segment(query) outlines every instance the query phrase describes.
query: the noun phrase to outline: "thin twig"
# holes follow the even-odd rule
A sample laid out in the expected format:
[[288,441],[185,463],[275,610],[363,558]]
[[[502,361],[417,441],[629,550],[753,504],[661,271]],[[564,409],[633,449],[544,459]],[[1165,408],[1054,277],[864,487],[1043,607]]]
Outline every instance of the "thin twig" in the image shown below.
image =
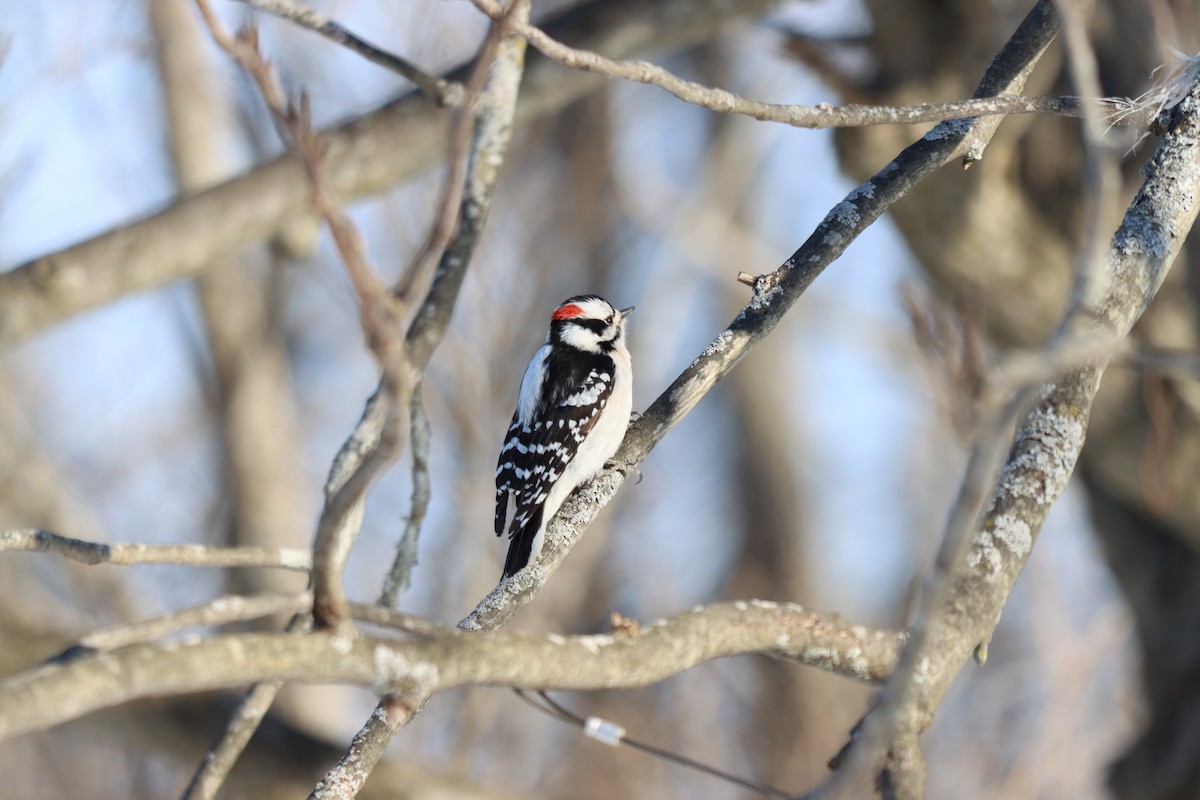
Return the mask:
[[[875,125],[928,123],[982,116],[1038,113],[1062,116],[1084,116],[1086,102],[1077,97],[997,96],[951,102],[902,106],[847,105],[843,106],[778,104],[751,100],[728,91],[685,80],[654,64],[645,61],[609,59],[594,52],[570,47],[554,39],[531,23],[515,28],[543,55],[566,67],[659,87],[687,103],[720,113],[734,113],[760,120],[813,129],[862,127]],[[1149,122],[1145,115],[1133,113],[1127,100],[1103,98],[1092,103],[1112,125],[1144,126]],[[498,0],[470,0],[481,11],[494,19],[505,13]]]
[[[227,722],[226,728],[206,752],[181,796],[180,800],[213,800],[284,685],[283,680],[266,680],[255,683],[245,693]],[[312,625],[311,613],[306,611],[293,615],[284,629],[284,634],[298,635],[310,632]]]
[[1200,380],[1200,354],[1188,351],[1165,348],[1139,347],[1125,352],[1121,363],[1128,363],[1159,374],[1196,380]]
[[180,800],[211,800],[216,797],[217,793],[267,713],[284,684],[282,680],[258,681],[243,695],[220,737],[206,752],[188,784],[180,796]]
[[411,428],[410,433],[412,464],[410,509],[403,532],[397,544],[393,563],[386,577],[378,603],[383,606],[394,606],[400,593],[406,592],[410,585],[412,571],[418,561],[418,544],[422,527],[431,497],[431,488],[429,468],[429,455],[431,440],[431,430],[424,408],[420,385],[414,390],[411,406]]
[[406,59],[370,44],[338,23],[311,9],[297,5],[287,0],[238,0],[256,9],[287,20],[310,30],[350,50],[376,64],[401,75],[412,82],[418,89],[444,106],[455,107],[462,101],[463,89],[461,84],[432,75]]
[[275,568],[306,572],[311,569],[311,552],[295,548],[239,547],[222,548],[195,544],[181,545],[156,545],[136,543],[100,543],[66,537],[49,531],[36,529],[0,530],[0,552],[17,551],[52,553],[87,564],[133,565],[166,564],[202,567],[250,567]]
[[450,630],[444,623],[402,612],[381,605],[350,602],[350,612],[356,621],[407,634],[428,637],[444,633]]
[[[402,325],[405,307],[385,288],[367,264],[361,235],[346,215],[322,171],[324,144],[312,128],[307,99],[303,94],[298,104],[289,104],[269,64],[261,54],[253,27],[234,37],[225,30],[205,0],[195,0],[216,42],[252,75],[277,124],[304,166],[315,210],[325,220],[358,299],[361,321],[367,341],[383,372],[379,393],[388,403],[378,404],[383,410],[407,406],[412,383]],[[341,582],[345,564],[358,531],[363,497],[369,487],[403,447],[403,430],[398,430],[392,415],[385,413],[377,446],[341,478],[334,489],[327,485],[326,500],[315,534],[312,561],[313,613],[293,617],[288,630],[305,630],[313,621],[346,635],[350,626],[347,600]],[[283,684],[270,680],[251,688],[219,742],[207,753],[184,796],[197,799],[213,797]]]
[[100,650],[110,650],[138,642],[150,641],[190,627],[224,625],[252,620],[283,613],[296,613],[311,603],[311,595],[307,592],[298,594],[226,595],[203,604],[178,610],[136,623],[113,626],[88,633],[77,642],[78,647]]
[[[311,591],[294,594],[226,595],[202,604],[172,611],[146,620],[107,627],[90,632],[65,650],[70,653],[86,650],[110,650],[136,643],[150,641],[193,627],[226,625],[286,613],[297,614],[311,605]],[[445,626],[434,621],[371,604],[351,603],[350,610],[354,619],[389,630],[427,636],[448,630]]]
[[[1105,228],[1115,216],[1118,205],[1117,193],[1120,187],[1119,152],[1104,141],[1108,121],[1095,108],[1084,105],[1082,117],[1082,132],[1084,159],[1082,172],[1083,230],[1073,272],[1072,308],[1081,308],[1091,303],[1094,295],[1102,298],[1106,290],[1106,272],[1107,234]],[[1062,22],[1068,70],[1076,91],[1084,98],[1099,98],[1101,89],[1096,55],[1089,41],[1085,14],[1090,10],[1092,3],[1081,3],[1076,0],[1055,0]]]
[[500,41],[510,28],[509,15],[503,15],[491,28],[483,43],[466,87],[464,99],[452,122],[446,172],[436,209],[434,222],[424,244],[406,273],[397,283],[393,290],[401,300],[411,300],[426,276],[430,275],[443,258],[449,245],[458,234],[463,220],[463,199],[467,191],[466,178],[476,124],[476,107],[479,102]]
[[[393,406],[407,407],[412,385],[403,330],[404,304],[385,288],[367,263],[361,234],[346,215],[322,171],[323,146],[312,127],[307,97],[302,94],[298,104],[287,103],[282,87],[260,51],[255,30],[246,28],[235,38],[220,23],[205,0],[195,0],[216,42],[249,73],[303,165],[308,177],[314,207],[326,223],[358,298],[361,320],[367,342],[383,371],[382,385]],[[314,620],[319,627],[342,628],[349,624],[342,575],[356,532],[342,523],[355,513],[368,488],[395,459],[404,444],[404,433],[389,413],[379,444],[326,502],[314,536],[313,559]]]

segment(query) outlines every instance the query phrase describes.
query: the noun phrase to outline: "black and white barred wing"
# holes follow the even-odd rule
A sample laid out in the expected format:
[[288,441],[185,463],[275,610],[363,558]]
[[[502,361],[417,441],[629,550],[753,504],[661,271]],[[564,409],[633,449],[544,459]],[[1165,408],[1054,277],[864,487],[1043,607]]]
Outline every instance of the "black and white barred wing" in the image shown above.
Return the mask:
[[548,397],[540,404],[529,424],[523,424],[518,413],[514,414],[500,455],[496,476],[496,503],[495,528],[497,536],[507,532],[511,538],[539,517],[553,487],[562,477],[596,423],[612,392],[613,378],[609,370],[593,369],[588,371],[582,381],[557,385],[566,389]]
[[515,509],[515,501],[524,487],[526,475],[531,474],[529,453],[534,431],[521,423],[519,409],[514,414],[499,455],[495,478],[496,488],[495,529],[497,537],[506,531]]

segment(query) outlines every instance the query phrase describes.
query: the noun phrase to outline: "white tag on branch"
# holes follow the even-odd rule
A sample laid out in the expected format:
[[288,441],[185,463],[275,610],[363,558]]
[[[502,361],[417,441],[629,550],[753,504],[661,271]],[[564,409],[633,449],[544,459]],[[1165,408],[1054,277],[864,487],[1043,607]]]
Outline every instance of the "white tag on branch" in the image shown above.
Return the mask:
[[584,726],[584,731],[587,736],[614,747],[619,746],[627,731],[619,724],[593,716],[586,718]]

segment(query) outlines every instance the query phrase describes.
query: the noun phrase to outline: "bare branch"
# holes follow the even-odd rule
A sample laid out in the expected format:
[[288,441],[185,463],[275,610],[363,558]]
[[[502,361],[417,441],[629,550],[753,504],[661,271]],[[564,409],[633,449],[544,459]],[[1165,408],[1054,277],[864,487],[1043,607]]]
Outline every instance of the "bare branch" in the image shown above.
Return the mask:
[[411,379],[408,374],[391,381],[392,376],[386,371],[379,390],[370,400],[364,418],[376,407],[384,411],[379,438],[345,481],[332,492],[328,493],[314,539],[314,617],[320,627],[340,627],[348,621],[348,605],[342,584],[342,574],[352,546],[360,530],[364,498],[369,485],[396,459],[403,442],[391,409],[406,407],[411,401]]
[[[271,239],[307,208],[309,191],[305,174],[294,155],[286,154],[204,193],[181,199],[162,211],[89,240],[0,273],[0,347],[65,318],[124,296],[198,274],[217,259],[236,253],[248,243]],[[425,96],[413,93],[327,131],[325,167],[332,189],[347,200],[378,193],[429,168],[446,149],[446,114]],[[640,3],[616,4],[603,0],[593,0],[546,24],[555,37],[619,56],[667,52],[705,40],[723,23],[762,12],[778,0],[661,0],[650,8]],[[534,53],[529,60],[525,85],[514,118],[520,124],[553,111],[599,86],[596,76],[562,71]],[[449,73],[452,78],[464,79],[471,65],[465,65]],[[674,24],[684,16],[688,24]]]
[[311,602],[311,593],[296,594],[227,595],[197,606],[181,609],[140,622],[101,629],[88,633],[79,640],[76,646],[99,650],[110,650],[138,642],[150,641],[190,627],[223,625],[257,619],[282,613],[297,613]]
[[308,29],[409,80],[421,91],[443,106],[456,107],[463,99],[463,86],[458,82],[437,77],[426,72],[408,60],[370,44],[338,23],[311,9],[297,5],[287,0],[238,0],[258,10],[272,14]]
[[293,681],[354,684],[372,688],[384,695],[416,690],[423,696],[468,684],[585,691],[648,685],[715,658],[758,653],[811,665],[860,681],[879,682],[890,673],[904,636],[896,631],[871,630],[833,615],[808,611],[798,606],[754,601],[711,605],[641,626],[639,636],[540,636],[515,632],[471,634],[445,627],[405,640],[358,636],[348,639],[326,631],[298,637],[284,634],[239,634],[219,636],[196,642],[140,644],[41,666],[0,682],[0,739],[50,727],[91,712],[141,698],[232,687],[256,681]]
[[[1071,117],[1085,116],[1092,111],[1103,113],[1110,124],[1144,126],[1148,121],[1143,114],[1132,113],[1128,100],[1100,98],[1087,102],[1077,97],[1011,96],[978,97],[970,100],[909,106],[875,106],[851,104],[846,106],[778,104],[752,100],[728,91],[683,79],[656,65],[645,61],[622,61],[607,58],[591,51],[569,47],[530,24],[517,29],[538,51],[565,67],[658,87],[684,102],[716,112],[744,115],[757,120],[782,123],[795,127],[813,129],[863,127],[876,125],[930,123],[981,116],[1037,113]],[[504,12],[498,0],[470,0],[484,13],[495,19]]]
[[[385,289],[367,263],[361,235],[346,215],[324,172],[325,145],[312,129],[307,98],[302,95],[298,106],[288,103],[271,67],[259,51],[255,30],[248,28],[235,38],[220,23],[205,0],[195,1],[215,41],[251,75],[269,109],[304,167],[313,206],[329,227],[337,250],[358,297],[360,317],[367,341],[382,370],[381,387],[375,396],[390,401],[390,408],[407,407],[412,387],[405,340],[401,333],[405,309],[397,297]],[[403,431],[398,429],[392,415],[385,412],[378,441],[371,452],[351,467],[339,457],[333,467],[348,466],[335,485],[332,476],[326,487],[326,501],[315,533],[312,560],[313,611],[311,621],[336,629],[342,637],[350,635],[349,609],[341,582],[344,567],[357,532],[363,497],[371,484],[394,459],[403,446]],[[281,684],[270,682],[252,687],[223,736],[205,758],[185,793],[185,797],[207,798],[213,796],[273,700]],[[289,630],[306,630],[311,622],[307,615],[296,615],[288,626]],[[364,420],[375,405],[385,409],[389,406],[369,402]]]
[[[329,227],[337,250],[357,294],[365,337],[383,372],[381,386],[393,407],[408,407],[412,386],[404,338],[400,333],[405,310],[402,301],[386,290],[367,263],[361,235],[346,215],[322,170],[324,147],[312,129],[307,100],[303,95],[298,106],[287,102],[282,87],[259,50],[256,33],[250,28],[234,38],[220,23],[205,0],[195,0],[216,42],[251,75],[279,126],[283,129],[306,171],[314,208]],[[403,432],[389,413],[378,444],[327,500],[317,527],[313,550],[314,619],[319,626],[340,627],[348,624],[347,603],[341,581],[345,564],[356,532],[342,523],[353,514],[370,485],[394,460],[403,446]]]
[[403,532],[396,546],[396,552],[393,563],[386,577],[378,603],[383,606],[394,606],[399,595],[407,590],[410,584],[411,574],[418,561],[418,544],[421,530],[431,497],[429,458],[431,431],[425,412],[420,387],[413,392],[411,407],[411,427],[410,434],[412,458],[412,485],[409,514],[406,520]]
[[[142,621],[99,629],[82,636],[76,644],[68,648],[68,652],[83,648],[95,650],[110,650],[136,643],[150,641],[191,627],[228,625],[283,613],[297,614],[312,604],[311,591],[295,594],[225,595],[206,603],[181,609]],[[433,621],[373,605],[350,603],[350,610],[354,619],[395,631],[428,635],[445,631],[446,627]]]
[[[468,190],[466,183],[469,162],[482,142],[486,135],[480,120],[489,118],[489,114],[476,115],[476,108],[481,99],[487,81],[497,79],[489,77],[501,41],[511,30],[511,13],[503,16],[494,23],[484,41],[473,67],[462,106],[454,116],[451,128],[448,165],[435,215],[434,223],[424,244],[404,277],[395,286],[394,293],[407,302],[415,293],[417,285],[443,261],[447,248],[459,234],[463,224],[469,225],[468,236],[477,236],[484,220],[473,218],[467,221],[463,199]],[[503,141],[505,148],[511,132],[511,109],[502,116],[506,119]],[[509,109],[515,108],[516,87],[513,87],[514,99]],[[494,174],[488,188],[494,185]]]
[[191,779],[181,795],[181,800],[211,800],[217,793],[267,713],[284,684],[280,679],[256,682],[242,698],[217,742],[206,752]]
[[52,553],[90,565],[104,564],[119,565],[167,564],[202,567],[252,567],[275,568],[308,572],[311,567],[311,555],[309,551],[292,548],[239,547],[225,548],[196,545],[152,545],[136,543],[99,543],[70,538],[46,530],[24,529],[20,530],[0,531],[0,552],[17,551]]

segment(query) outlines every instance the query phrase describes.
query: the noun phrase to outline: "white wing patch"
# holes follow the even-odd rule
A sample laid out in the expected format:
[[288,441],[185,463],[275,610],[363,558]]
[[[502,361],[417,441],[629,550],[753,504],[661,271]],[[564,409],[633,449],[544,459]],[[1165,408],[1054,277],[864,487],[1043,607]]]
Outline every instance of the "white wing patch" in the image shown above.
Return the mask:
[[[612,379],[608,373],[598,373],[594,370],[589,373],[589,382],[585,384],[585,388],[568,397],[563,401],[563,405],[576,407],[581,406],[590,406],[596,404],[602,393],[608,389],[608,382]],[[560,419],[558,426],[562,427],[564,421]],[[571,420],[573,427],[576,420]]]
[[547,343],[538,350],[528,366],[522,381],[518,400],[517,413],[521,423],[527,427],[533,422],[533,418],[539,399],[539,395],[545,369],[545,361],[552,347]]

